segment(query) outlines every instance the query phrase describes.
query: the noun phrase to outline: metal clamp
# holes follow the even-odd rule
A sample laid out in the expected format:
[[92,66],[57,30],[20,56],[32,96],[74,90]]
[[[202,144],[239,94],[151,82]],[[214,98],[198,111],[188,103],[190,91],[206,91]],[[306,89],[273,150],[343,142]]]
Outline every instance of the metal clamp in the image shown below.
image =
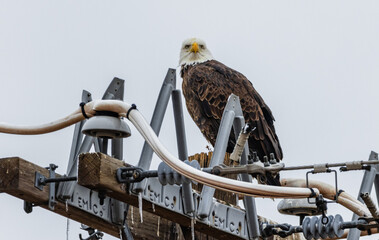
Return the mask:
[[141,168],[132,166],[130,167],[124,167],[118,168],[116,173],[117,181],[121,183],[129,183],[140,182],[146,178],[154,177],[158,177],[158,172],[155,170],[145,171]]
[[341,172],[345,171],[356,170],[360,170],[364,169],[365,170],[370,170],[371,166],[366,164],[363,164],[363,161],[352,161],[350,162],[346,162],[345,164],[346,166],[341,167],[340,170]]
[[331,171],[328,167],[327,164],[315,164],[314,166],[314,170],[311,172],[315,174],[316,173],[327,173]]

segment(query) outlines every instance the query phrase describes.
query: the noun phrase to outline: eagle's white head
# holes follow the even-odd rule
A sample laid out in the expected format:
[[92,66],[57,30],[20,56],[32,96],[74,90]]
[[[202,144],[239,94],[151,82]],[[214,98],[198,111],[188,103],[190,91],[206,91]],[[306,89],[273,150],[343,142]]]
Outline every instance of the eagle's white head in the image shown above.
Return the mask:
[[202,63],[206,61],[214,59],[211,53],[208,49],[205,42],[203,40],[196,38],[190,38],[183,41],[180,53],[180,57],[179,64],[181,66],[193,65],[198,63]]

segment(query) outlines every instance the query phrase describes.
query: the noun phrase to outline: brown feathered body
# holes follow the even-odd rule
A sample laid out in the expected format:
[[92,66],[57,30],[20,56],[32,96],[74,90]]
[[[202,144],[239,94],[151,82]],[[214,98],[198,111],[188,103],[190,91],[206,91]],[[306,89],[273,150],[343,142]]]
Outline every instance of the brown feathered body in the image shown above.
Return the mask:
[[[248,141],[250,155],[255,151],[262,161],[264,156],[269,156],[270,153],[274,153],[276,158],[281,160],[283,156],[281,147],[273,125],[274,119],[273,114],[262,98],[254,88],[251,82],[242,74],[234,70],[215,60],[210,60],[205,62],[192,65],[182,66],[181,75],[183,79],[182,89],[186,101],[186,105],[189,113],[207,140],[214,146],[216,141],[217,135],[223,112],[227,102],[228,98],[232,93],[239,96],[245,122],[252,124],[256,129],[251,135]],[[235,145],[235,140],[234,131],[231,131],[230,139],[228,143],[227,152],[232,152]]]

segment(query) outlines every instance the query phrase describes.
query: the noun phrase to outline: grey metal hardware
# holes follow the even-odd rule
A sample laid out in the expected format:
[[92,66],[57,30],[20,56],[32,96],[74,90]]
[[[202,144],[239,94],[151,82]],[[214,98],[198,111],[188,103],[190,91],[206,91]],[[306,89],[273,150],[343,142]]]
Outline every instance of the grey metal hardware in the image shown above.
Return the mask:
[[296,170],[313,169],[318,165],[322,165],[326,167],[327,168],[337,167],[341,167],[340,171],[361,170],[369,170],[371,165],[374,165],[379,164],[379,161],[375,160],[369,161],[371,160],[367,161],[356,161],[340,163],[328,163],[311,165],[297,166],[291,166],[285,167],[280,171]]
[[[132,239],[131,233],[125,224],[125,213],[127,210],[127,205],[107,196],[105,191],[94,191],[74,183],[67,183],[63,182],[58,185],[57,199],[67,203],[68,207],[72,207],[80,209],[107,222],[117,225],[120,229],[124,239]],[[187,216],[189,221],[193,218],[193,214],[197,209],[199,197],[197,193],[190,191],[190,201],[185,193],[184,186],[187,181],[189,187],[191,187],[188,179],[184,178],[171,169],[167,172],[162,172],[170,176],[169,182],[181,182],[183,186],[171,185],[162,185],[157,178],[150,178],[145,180],[146,184],[142,191],[142,195],[143,199],[150,202],[155,205],[158,205],[183,216]],[[245,211],[219,202],[212,198],[211,201],[211,210],[215,215],[195,222],[206,224],[243,239],[248,239],[248,223]],[[71,150],[69,162],[67,168],[67,174],[69,178],[75,177],[77,173],[77,158],[80,153],[89,151],[93,145],[96,151],[108,153],[108,143],[112,143],[111,155],[119,159],[123,159],[122,152],[122,142],[116,142],[123,139],[117,139],[109,141],[105,138],[96,138],[89,136],[84,136],[81,132],[85,120],[75,126],[73,142]],[[180,90],[170,91],[173,95],[174,111],[174,115],[177,119],[176,121],[179,158],[183,160],[187,159],[187,154],[184,127],[182,116],[181,102],[179,102],[180,96]],[[118,92],[114,90],[121,85],[118,78],[110,83],[116,85],[108,88],[113,92],[106,95],[108,97],[118,97],[123,96]],[[82,101],[87,102],[91,100],[91,94],[84,90],[82,96]],[[30,211],[35,204],[25,202],[24,210]],[[36,181],[38,186],[44,182],[49,182],[50,180],[39,181],[42,176],[38,176]],[[199,169],[199,165],[197,161],[191,161],[189,164]],[[92,237],[100,237],[94,232],[89,234],[88,240]]]
[[[116,175],[117,181],[121,183],[129,183],[140,182],[146,178],[158,177],[159,181],[162,185],[171,184],[171,185],[176,184],[178,185],[191,183],[191,180],[183,176],[175,171],[165,163],[161,162],[158,167],[158,170],[149,170],[145,171],[141,168],[132,166],[128,167],[122,167],[116,170]],[[193,167],[199,170],[201,165],[195,160],[191,161],[185,160],[184,162],[189,166]],[[192,189],[190,198],[192,198]]]
[[[340,237],[345,229],[351,229],[348,239],[358,239],[360,230],[366,230],[379,227],[379,215],[376,207],[369,195],[373,182],[379,190],[378,159],[377,153],[372,152],[369,161],[359,161],[330,164],[319,164],[308,166],[285,167],[283,163],[278,163],[273,154],[264,157],[262,163],[253,152],[253,159],[248,161],[249,150],[247,145],[248,133],[244,120],[238,97],[231,94],[224,112],[210,168],[201,170],[220,175],[231,173],[237,173],[242,181],[251,182],[253,175],[275,174],[283,170],[294,170],[311,168],[314,170],[307,173],[307,185],[309,173],[327,173],[334,172],[336,177],[336,193],[337,191],[337,173],[329,167],[341,167],[340,171],[358,170],[362,169],[366,170],[361,187],[360,196],[366,204],[373,217],[369,218],[357,218],[345,223],[340,215],[330,216],[325,215],[327,203],[320,194],[316,199],[317,210],[308,208],[313,212],[322,212],[323,216],[319,217],[305,218],[302,226],[292,226],[286,223],[272,225],[265,223],[259,225],[254,198],[245,196],[243,201],[246,210],[241,210],[219,202],[213,198],[214,189],[205,186],[201,195],[193,191],[190,179],[184,177],[172,169],[165,163],[161,163],[158,170],[149,170],[152,156],[152,150],[144,147],[140,160],[141,166],[120,168],[117,172],[118,181],[125,183],[135,183],[133,189],[140,193],[144,200],[150,202],[153,206],[157,205],[175,213],[185,216],[190,220],[197,214],[201,218],[196,221],[208,225],[243,239],[258,239],[261,235],[265,237],[275,235],[285,237],[301,231],[307,239],[315,238]],[[120,201],[108,197],[105,190],[93,191],[74,183],[68,184],[62,183],[58,185],[60,199],[66,200],[68,205],[81,209],[108,222],[116,225],[120,230],[121,240],[126,240],[134,239],[126,222],[128,205]],[[95,137],[82,135],[84,121],[75,126],[74,137],[67,172],[69,177],[55,178],[56,165],[49,164],[49,179],[37,172],[35,176],[35,186],[42,191],[45,184],[50,184],[49,193],[49,208],[54,209],[55,203],[55,183],[77,180],[75,176],[77,169],[76,162],[78,154],[82,152],[88,152],[93,145],[96,151],[108,154],[108,144],[112,145],[111,154],[114,158],[123,159],[123,144],[122,139],[114,139],[120,135],[107,135],[88,132]],[[179,158],[191,166],[200,169],[199,163],[195,161],[189,162],[187,149],[180,91],[175,89],[175,69],[169,69],[164,83],[162,87],[151,125],[158,133],[171,93],[173,103]],[[220,165],[223,160],[228,142],[230,131],[233,126],[236,137],[239,133],[233,159],[240,162],[241,166],[231,167]],[[110,85],[102,99],[123,99],[123,80],[115,78]],[[85,240],[102,239],[103,233],[89,227],[82,227],[90,234]],[[30,214],[35,204],[24,201],[24,210]],[[88,102],[92,98],[89,92],[83,91],[82,100]],[[130,134],[130,129],[126,126],[125,136]],[[117,116],[105,121],[119,120]],[[80,239],[84,240],[80,234]]]
[[[236,136],[238,136],[245,123],[242,110],[240,105],[238,96],[231,94],[225,107],[221,121],[214,149],[214,153],[210,162],[210,167],[212,168],[222,163],[224,158],[229,138],[231,128],[233,127]],[[248,235],[250,239],[256,239],[260,236],[258,218],[254,198],[249,196],[244,196],[244,200],[243,200],[246,211]],[[211,208],[211,204],[215,189],[204,185],[201,195],[197,214],[199,218],[205,218],[209,216]],[[241,156],[240,164],[245,166],[248,162],[249,149],[247,144],[245,143],[243,152]],[[240,174],[241,181],[251,182],[251,176],[248,174]]]
[[260,175],[264,175],[268,172],[274,174],[278,173],[282,168],[283,170],[284,164],[282,163],[268,164],[268,166],[263,166],[265,165],[261,162],[255,162],[253,163],[244,165],[234,166],[228,166],[221,164],[216,166],[212,168],[212,173],[217,175],[238,174],[243,173],[255,175],[260,174]]
[[[183,161],[187,161],[188,157],[188,153],[187,146],[185,129],[183,113],[181,97],[181,91],[176,89],[172,91],[172,99],[174,115],[175,124],[177,139],[177,145],[179,158]],[[190,182],[183,182],[182,186],[182,190],[184,210],[185,213],[194,213],[195,208],[192,196],[192,186]],[[178,175],[176,172],[174,174]]]
[[[80,153],[87,152],[89,151],[91,147],[94,140],[91,136],[85,136],[83,141],[83,135],[81,131],[84,124],[86,120],[83,120],[75,125],[75,129],[74,131],[70,154],[67,168],[66,173],[69,176],[77,176],[77,158]],[[70,198],[77,184],[73,183],[63,183],[59,184],[57,192],[57,198],[64,201]],[[91,93],[83,89],[81,101],[86,103],[92,101]],[[94,144],[97,146],[100,144]]]
[[[238,209],[230,205],[218,202],[216,199],[211,199],[211,212],[214,212],[215,214],[203,219],[197,219],[196,222],[200,222],[206,224],[244,239],[249,239],[248,237],[246,211],[244,210]],[[184,213],[183,202],[183,197],[181,194],[180,186],[176,185],[167,185],[163,186],[156,178],[146,179],[147,184],[145,189],[144,189],[142,197],[146,200],[157,206],[160,206],[180,214],[185,215],[190,219],[192,216]],[[199,193],[193,192],[194,205],[195,207],[199,206],[198,201],[200,197]]]
[[[354,214],[351,222],[343,222],[342,217],[338,215],[336,217],[330,216],[328,217],[328,221],[325,221],[325,214],[319,218],[315,217],[311,218],[305,218],[303,222],[303,227],[290,227],[286,226],[284,230],[277,234],[283,236],[281,237],[287,236],[295,232],[299,232],[303,231],[304,235],[307,239],[316,238],[314,239],[330,237],[332,238],[341,236],[344,230],[342,229],[351,228],[348,235],[348,240],[352,240],[359,239],[361,230],[367,230],[373,228],[377,228],[379,224],[368,224],[373,221],[378,222],[378,214],[377,209],[371,198],[369,196],[373,183],[376,189],[379,189],[378,166],[379,162],[377,153],[371,152],[369,159],[369,161],[358,161],[343,163],[313,165],[312,167],[308,166],[292,167],[281,169],[284,170],[296,170],[301,169],[314,168],[314,170],[307,173],[307,182],[308,180],[308,173],[334,172],[336,177],[336,171],[328,169],[331,167],[340,167],[341,171],[357,170],[366,169],[362,182],[358,199],[362,202],[364,201],[374,218],[358,218],[358,216]],[[265,236],[271,231],[269,227],[263,231]],[[337,177],[336,180],[336,190],[338,189],[337,184]]]
[[[378,190],[379,186],[378,174],[379,166],[378,164],[376,164],[367,169],[366,169],[364,174],[359,192],[360,193],[370,193],[372,188],[373,184],[375,184],[375,189]],[[360,235],[360,230],[358,229],[351,229],[348,235],[347,240],[355,240],[359,239]],[[378,153],[372,151],[369,157],[369,161],[373,161],[377,162],[378,158]],[[358,215],[354,214],[353,213],[352,221],[354,221],[358,219]],[[360,196],[360,194],[359,193],[358,200],[362,202],[363,202],[363,200]],[[377,196],[378,198],[379,196],[379,192],[376,192]]]
[[287,237],[295,233],[302,232],[305,238],[309,240],[314,239],[324,239],[331,238],[342,237],[344,233],[344,229],[350,229],[351,232],[354,229],[368,230],[370,229],[379,227],[379,223],[371,223],[379,219],[369,218],[360,218],[354,221],[344,222],[341,215],[338,214],[334,216],[328,216],[328,222],[324,223],[323,217],[306,217],[303,222],[301,226],[293,226],[289,224],[271,224],[263,223],[261,224],[262,234],[265,237],[269,237],[273,235],[278,235],[283,238]]
[[131,166],[129,167],[122,167],[118,169],[116,173],[117,181],[121,183],[130,183],[139,182],[146,178],[153,177],[157,177],[158,175],[158,171],[156,170],[151,170],[145,171],[141,168]]
[[49,171],[49,178],[47,178],[39,172],[35,172],[35,187],[42,191],[44,186],[46,186],[49,182],[49,198],[48,205],[51,210],[54,210],[55,204],[56,206],[55,195],[55,183],[58,182],[76,181],[78,177],[65,177],[55,178],[55,170],[58,166],[54,164],[50,164],[47,168]]
[[375,160],[369,161],[354,161],[342,163],[325,163],[312,165],[298,166],[285,166],[283,162],[278,163],[275,159],[272,158],[273,154],[270,154],[270,159],[264,160],[264,162],[260,162],[259,159],[253,152],[253,157],[249,164],[242,166],[226,166],[221,164],[214,167],[214,174],[219,175],[223,175],[243,172],[251,174],[264,174],[268,172],[275,174],[281,171],[283,171],[313,169],[314,173],[321,173],[330,171],[330,168],[336,167],[340,167],[340,171],[342,172],[354,170],[370,170],[371,166],[379,164],[379,161]]
[[[336,191],[335,199],[332,201],[326,201],[329,203],[337,202],[338,200],[338,184],[337,171],[327,168],[324,170],[325,169],[321,170],[319,169],[315,171],[316,170],[308,171],[306,174],[306,187],[309,188],[310,188],[309,183],[309,175],[310,173],[314,174],[325,173],[329,173],[333,172],[334,173],[335,183],[335,193]],[[317,202],[312,202],[311,203],[310,198],[308,198],[308,202],[312,204]]]
[[308,199],[304,198],[305,199],[284,199],[280,201],[277,207],[277,210],[282,214],[299,216],[300,218],[300,225],[301,225],[305,217],[308,216],[318,215],[322,214],[321,209],[314,204],[309,204]]
[[[229,101],[230,99],[234,99],[229,97],[229,99],[224,111],[220,125],[215,145],[214,150],[212,157],[210,161],[209,167],[212,168],[223,163],[229,138],[230,132],[233,122],[235,116],[235,112],[233,110],[234,106],[233,105],[234,101]],[[199,204],[199,208],[197,212],[197,216],[201,219],[208,217],[210,213],[211,204],[211,200],[214,195],[215,189],[207,186],[204,186],[202,190]]]
[[[152,117],[150,125],[156,134],[159,135],[160,130],[164,116],[168,103],[172,91],[176,86],[176,69],[169,69],[167,73],[161,89],[158,98]],[[137,166],[145,170],[149,169],[151,164],[153,153],[152,149],[146,141],[143,147],[139,161]],[[146,184],[146,180],[133,185],[132,192],[141,192]]]
[[38,189],[43,190],[43,187],[47,185],[49,183],[63,182],[72,181],[76,181],[77,179],[77,177],[69,177],[51,178],[46,178],[45,176],[38,172],[36,172],[35,175],[35,187],[40,188]]
[[[159,181],[163,186],[167,184],[173,185],[174,184],[181,185],[186,184],[190,184],[191,180],[190,179],[183,176],[175,171],[165,163],[161,162],[158,167],[157,173]],[[185,163],[190,167],[200,170],[200,165],[197,160],[191,160],[193,161],[185,160],[184,163]],[[187,197],[192,197],[192,189],[191,191],[191,195]],[[183,196],[183,201],[186,197],[188,196]]]
[[[109,114],[97,113],[97,115],[93,117],[86,121],[86,122],[82,128],[82,133],[88,136],[97,137],[102,138],[102,147],[103,147],[102,151],[107,152],[108,139],[125,138],[131,136],[131,131],[129,127],[126,122],[116,116],[109,116]],[[112,141],[112,142],[114,146],[114,141]],[[113,150],[116,148],[112,148]]]
[[[66,173],[69,176],[75,176],[77,172],[77,161],[78,155],[85,152],[89,152],[94,143],[95,151],[103,151],[103,139],[98,138],[94,138],[90,136],[84,136],[84,140],[83,137],[82,129],[86,120],[83,120],[75,125],[71,150]],[[103,99],[117,99],[122,100],[124,92],[124,80],[118,78],[114,78],[111,82],[103,95]],[[57,198],[65,201],[70,198],[75,189],[76,184],[72,183],[65,183],[63,184],[59,184],[57,194]],[[92,101],[91,93],[83,89],[81,101],[85,103]]]
[[[247,220],[247,226],[249,239],[258,239],[260,236],[260,232],[258,219],[255,201],[255,198],[251,196],[244,196],[243,202],[245,207],[246,214]],[[234,102],[234,109],[236,116],[233,123],[233,128],[236,137],[238,134],[241,130],[245,124],[245,122],[239,100],[240,99],[236,96],[231,95],[230,98],[233,98]],[[244,149],[241,156],[240,165],[244,165],[248,164],[249,147],[247,143],[244,145]],[[252,176],[245,173],[239,174],[239,176],[243,182],[252,182]]]
[[88,232],[89,236],[87,238],[83,238],[81,233],[80,235],[79,233],[79,239],[82,240],[97,240],[102,239],[103,235],[104,235],[101,231],[97,231],[94,229],[90,227],[83,224],[81,224],[81,229],[82,229]]
[[[125,203],[106,197],[105,191],[95,192],[86,188],[82,187],[75,183],[67,184],[60,184],[58,190],[57,196],[64,201],[68,199],[68,205],[77,207],[97,216],[103,218],[108,221],[121,226],[125,229],[127,227],[124,223],[124,218],[127,207]],[[123,120],[109,116],[100,116],[103,118],[107,118],[98,129],[89,131],[101,137],[97,138],[90,136],[85,136],[83,141],[82,129],[86,120],[76,124],[73,139],[69,162],[67,172],[70,177],[76,175],[77,169],[77,158],[80,153],[88,152],[94,143],[95,150],[105,153],[108,153],[108,138],[104,138],[102,133],[109,134],[109,129],[114,130],[114,137],[123,137],[130,136],[130,129]],[[114,78],[103,95],[103,99],[114,99],[123,100],[124,90],[124,80],[118,78]],[[111,155],[116,158],[122,160],[123,156],[122,139],[111,139],[112,146],[111,151]],[[92,100],[89,92],[83,90],[82,99],[83,102],[88,102]],[[102,129],[104,125],[108,127],[107,132]],[[103,120],[95,117],[89,120]],[[121,126],[122,134],[118,133]]]

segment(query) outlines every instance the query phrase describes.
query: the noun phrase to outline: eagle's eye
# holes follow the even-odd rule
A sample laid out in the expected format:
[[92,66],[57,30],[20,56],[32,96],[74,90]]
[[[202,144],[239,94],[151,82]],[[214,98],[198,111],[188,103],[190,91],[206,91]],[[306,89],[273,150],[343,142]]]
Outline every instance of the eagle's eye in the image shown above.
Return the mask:
[[184,46],[185,49],[189,49],[191,45],[188,44]]
[[205,47],[202,43],[201,45],[199,45],[201,49],[205,49]]

